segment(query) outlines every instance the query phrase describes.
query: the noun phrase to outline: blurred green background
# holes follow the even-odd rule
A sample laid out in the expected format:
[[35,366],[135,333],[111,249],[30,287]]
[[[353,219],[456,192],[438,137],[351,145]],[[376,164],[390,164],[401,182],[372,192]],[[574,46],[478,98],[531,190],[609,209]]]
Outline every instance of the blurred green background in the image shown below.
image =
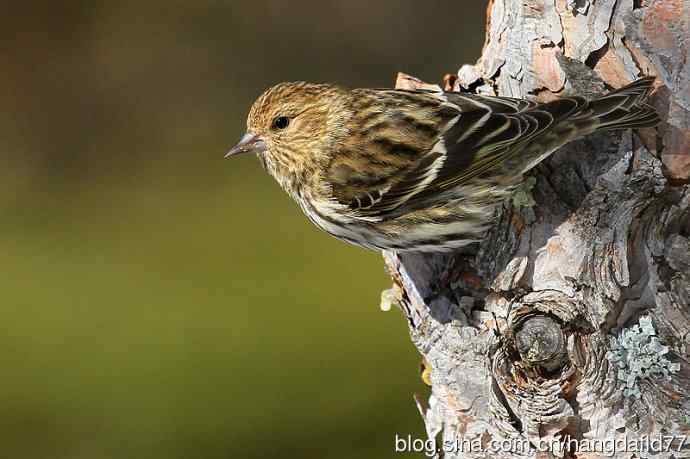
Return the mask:
[[223,160],[223,154],[240,137],[250,102],[267,86],[285,80],[331,81],[351,86],[390,86],[399,69],[431,81],[477,58],[483,41],[484,1],[444,1],[185,1],[6,3],[0,21],[0,293],[0,458],[372,458],[393,457],[394,433],[422,436],[423,426],[412,400],[412,393],[427,393],[418,376],[419,357],[409,341],[406,324],[397,309],[387,314],[378,311],[379,292],[389,286],[379,254],[346,245],[315,230],[253,158]]

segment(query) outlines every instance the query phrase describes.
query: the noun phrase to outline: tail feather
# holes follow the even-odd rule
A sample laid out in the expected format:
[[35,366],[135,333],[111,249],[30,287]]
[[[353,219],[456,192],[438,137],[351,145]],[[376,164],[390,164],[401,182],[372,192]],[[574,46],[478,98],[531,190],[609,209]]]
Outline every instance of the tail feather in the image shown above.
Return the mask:
[[614,130],[632,128],[653,127],[659,123],[660,119],[655,109],[646,102],[653,88],[655,77],[644,77],[624,87],[591,101],[583,111],[582,115],[596,119],[598,122],[596,130]]

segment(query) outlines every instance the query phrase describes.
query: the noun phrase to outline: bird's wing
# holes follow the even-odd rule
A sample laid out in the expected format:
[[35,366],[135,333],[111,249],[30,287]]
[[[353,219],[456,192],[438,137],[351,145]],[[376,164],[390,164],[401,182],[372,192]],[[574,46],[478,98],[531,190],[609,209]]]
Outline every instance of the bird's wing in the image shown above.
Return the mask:
[[550,128],[553,124],[586,105],[586,100],[578,97],[563,98],[544,104],[518,99],[454,93],[442,93],[437,95],[442,103],[457,107],[459,115],[447,123],[431,149],[419,158],[414,167],[405,171],[402,177],[385,189],[376,189],[377,200],[366,200],[366,205],[358,205],[356,200],[349,205],[358,216],[379,220],[393,218],[410,211],[438,203],[447,197],[446,192],[463,184],[502,165],[507,159],[520,154],[524,146]]

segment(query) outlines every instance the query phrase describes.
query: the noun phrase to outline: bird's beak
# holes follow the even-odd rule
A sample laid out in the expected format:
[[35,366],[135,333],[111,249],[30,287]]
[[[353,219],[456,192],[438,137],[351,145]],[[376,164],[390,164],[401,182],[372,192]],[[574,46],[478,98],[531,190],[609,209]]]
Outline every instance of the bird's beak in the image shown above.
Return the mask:
[[245,153],[263,153],[266,149],[266,145],[263,139],[257,135],[250,133],[246,133],[232,149],[228,151],[224,158],[226,158]]

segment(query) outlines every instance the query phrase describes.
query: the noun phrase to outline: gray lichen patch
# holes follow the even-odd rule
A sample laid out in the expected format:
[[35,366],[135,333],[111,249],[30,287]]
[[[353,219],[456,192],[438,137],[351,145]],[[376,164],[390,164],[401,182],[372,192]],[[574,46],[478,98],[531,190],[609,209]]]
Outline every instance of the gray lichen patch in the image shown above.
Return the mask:
[[522,217],[525,223],[530,224],[534,222],[536,218],[534,207],[536,203],[533,193],[533,190],[537,183],[537,178],[531,175],[526,177],[522,183],[517,186],[511,195],[510,200],[511,205]]
[[610,337],[611,349],[607,354],[607,358],[618,368],[617,378],[620,383],[624,385],[624,396],[639,398],[641,394],[638,384],[638,380],[662,377],[667,378],[680,370],[680,363],[673,363],[667,357],[669,350],[668,346],[663,345],[657,336],[651,317],[647,316],[639,318],[639,323],[627,329],[623,329],[618,337]]
[[524,207],[529,208],[533,207],[536,203],[532,194],[532,190],[537,182],[537,178],[530,176],[525,179],[525,181],[517,187],[512,196],[512,202],[514,207],[518,208]]
[[385,312],[390,311],[393,306],[399,306],[401,299],[401,291],[400,287],[396,283],[390,288],[382,291],[381,294],[380,305],[380,309]]

